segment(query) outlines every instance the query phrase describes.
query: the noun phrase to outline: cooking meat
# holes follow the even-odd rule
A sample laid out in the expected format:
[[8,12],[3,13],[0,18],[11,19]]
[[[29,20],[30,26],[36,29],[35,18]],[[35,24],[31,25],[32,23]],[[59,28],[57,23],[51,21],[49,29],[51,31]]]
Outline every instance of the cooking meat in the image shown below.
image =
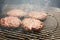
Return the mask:
[[19,27],[20,23],[21,25],[21,20],[16,17],[8,16],[9,17],[1,18],[0,20],[0,24],[5,27]]
[[44,12],[43,12],[31,11],[28,15],[29,17],[38,19],[43,20],[47,17],[47,14]]
[[44,23],[39,20],[31,18],[25,18],[22,22],[23,28],[26,30],[34,30],[32,29],[37,30],[38,30],[42,28],[44,25]]
[[22,10],[21,10],[14,9],[9,11],[8,10],[7,15],[12,16],[21,17],[25,16],[26,13]]

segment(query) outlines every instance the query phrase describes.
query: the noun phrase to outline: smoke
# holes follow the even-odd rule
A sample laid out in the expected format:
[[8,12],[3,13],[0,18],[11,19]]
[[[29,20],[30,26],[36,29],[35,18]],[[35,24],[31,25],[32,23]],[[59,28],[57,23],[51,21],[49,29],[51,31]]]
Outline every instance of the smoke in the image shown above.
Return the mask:
[[45,4],[42,10],[43,11],[47,11],[48,8],[49,10],[49,5],[51,1],[49,0],[44,0],[45,2]]
[[[18,0],[16,1],[11,2],[14,4],[11,4],[10,2],[7,1],[5,1],[5,4],[2,10],[5,14],[8,11],[13,9],[21,9],[24,10],[24,11],[29,12],[29,11],[46,11],[48,9],[48,6],[49,6],[50,0],[30,0],[29,2],[28,0],[24,1],[21,0],[23,2],[19,4]],[[18,3],[17,5],[16,3]],[[16,3],[15,2],[16,2]],[[15,4],[14,3],[15,3]]]

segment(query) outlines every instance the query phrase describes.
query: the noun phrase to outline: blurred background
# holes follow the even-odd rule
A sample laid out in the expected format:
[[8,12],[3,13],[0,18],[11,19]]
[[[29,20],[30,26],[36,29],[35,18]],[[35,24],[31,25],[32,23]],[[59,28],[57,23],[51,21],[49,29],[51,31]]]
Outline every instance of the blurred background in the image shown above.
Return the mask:
[[[60,9],[60,5],[58,4],[60,4],[60,0],[45,0],[45,1],[46,1],[50,1],[49,5],[56,7],[59,7]],[[0,0],[0,8],[4,2],[5,1],[7,1],[7,3],[19,2],[21,1],[19,0]],[[25,1],[23,0],[20,2]],[[29,0],[27,1],[32,1],[30,0]],[[39,1],[44,1],[42,0]]]
[[44,5],[44,6],[43,10],[45,7],[45,9],[49,7],[47,6],[57,7],[55,8],[60,8],[60,0],[0,0],[0,14],[2,11],[2,7],[3,9],[4,5],[8,4],[6,5],[14,4],[12,5],[17,4],[15,5],[23,4],[27,4],[27,3],[31,4]]

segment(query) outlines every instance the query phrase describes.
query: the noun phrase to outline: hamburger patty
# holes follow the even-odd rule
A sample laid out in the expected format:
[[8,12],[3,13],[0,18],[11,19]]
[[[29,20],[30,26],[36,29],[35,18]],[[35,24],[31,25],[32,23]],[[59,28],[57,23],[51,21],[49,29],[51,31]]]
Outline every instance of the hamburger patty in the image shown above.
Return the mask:
[[8,16],[4,18],[1,18],[0,23],[2,26],[7,27],[19,27],[20,23],[21,25],[21,20],[16,17]]
[[32,11],[30,12],[29,12],[28,16],[32,18],[43,20],[47,17],[47,14],[44,12],[42,12]]
[[12,16],[21,17],[25,16],[25,12],[22,10],[21,10],[14,9],[9,11],[8,10],[7,15]]
[[35,29],[36,30],[41,29],[44,25],[44,23],[39,20],[31,18],[25,18],[22,22],[23,28],[26,30],[31,30]]

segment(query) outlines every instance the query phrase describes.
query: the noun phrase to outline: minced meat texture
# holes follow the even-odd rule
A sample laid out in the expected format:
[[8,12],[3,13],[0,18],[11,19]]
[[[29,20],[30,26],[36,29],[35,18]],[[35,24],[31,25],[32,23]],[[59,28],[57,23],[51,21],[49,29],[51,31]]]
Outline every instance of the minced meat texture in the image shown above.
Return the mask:
[[9,16],[11,16],[22,17],[26,15],[26,13],[22,10],[13,9],[13,10],[8,11],[7,14]]
[[35,29],[36,30],[41,29],[44,25],[44,23],[39,20],[31,18],[25,18],[22,22],[23,28],[26,30],[31,30]]
[[47,14],[44,12],[32,11],[30,12],[29,12],[28,16],[32,18],[43,20],[47,17]]
[[19,27],[20,24],[21,26],[21,20],[16,17],[8,16],[4,18],[1,18],[0,20],[0,24],[5,27]]

